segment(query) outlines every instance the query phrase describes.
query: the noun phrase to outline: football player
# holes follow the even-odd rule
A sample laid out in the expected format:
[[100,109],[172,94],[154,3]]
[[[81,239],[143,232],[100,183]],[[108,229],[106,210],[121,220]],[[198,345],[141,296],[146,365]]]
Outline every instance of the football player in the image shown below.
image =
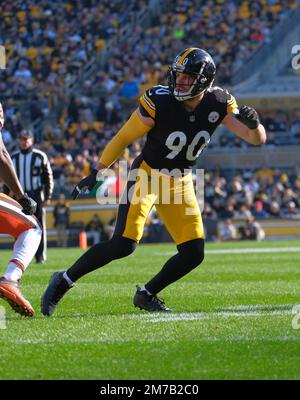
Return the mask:
[[[17,177],[10,157],[3,142],[0,133],[0,177],[15,195],[16,201],[2,193],[0,195],[0,233],[10,235],[15,238],[13,253],[4,276],[0,277],[0,297],[7,301],[14,311],[23,316],[33,316],[34,311],[31,305],[23,296],[19,289],[19,285],[22,275],[32,259],[37,249],[41,239],[41,230],[39,224],[36,219],[32,214],[36,211],[36,202],[25,194]],[[0,102],[0,131],[4,123],[4,116],[2,106]]]
[[[136,139],[146,135],[146,141],[141,153],[133,162],[126,187],[119,207],[114,235],[110,240],[94,245],[67,270],[54,273],[41,300],[41,309],[43,314],[50,315],[54,312],[56,305],[77,280],[86,274],[107,264],[113,260],[127,256],[133,252],[142,236],[144,224],[151,207],[155,204],[157,211],[177,245],[178,252],[170,258],[158,273],[142,287],[138,287],[133,299],[133,304],[143,310],[167,312],[171,310],[156,295],[173,282],[177,281],[203,262],[204,256],[204,231],[200,212],[193,186],[191,170],[204,147],[208,145],[211,137],[218,125],[223,124],[232,132],[253,145],[262,145],[266,139],[265,129],[260,123],[257,112],[251,107],[243,106],[238,109],[235,98],[224,89],[213,86],[216,70],[215,64],[211,56],[204,50],[197,48],[188,48],[178,54],[169,68],[169,79],[168,86],[154,86],[141,96],[138,107],[116,135],[104,149],[96,169],[91,174],[80,181],[73,191],[73,198],[77,197],[81,190],[93,188],[102,171],[109,167],[122,153],[125,148]],[[162,184],[156,192],[150,184],[138,202],[132,200],[141,188],[139,182],[145,174],[151,180],[156,173],[163,179],[169,177],[168,193],[170,201],[166,204],[159,195],[165,190]],[[179,203],[175,198],[179,191],[186,201]],[[123,200],[130,194],[134,193],[127,202]]]

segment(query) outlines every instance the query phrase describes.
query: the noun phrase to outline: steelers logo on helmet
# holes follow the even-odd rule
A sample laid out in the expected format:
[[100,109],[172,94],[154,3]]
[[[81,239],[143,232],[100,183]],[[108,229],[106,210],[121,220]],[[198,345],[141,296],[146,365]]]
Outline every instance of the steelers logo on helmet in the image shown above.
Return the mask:
[[[169,66],[168,81],[170,92],[178,101],[183,101],[197,96],[206,91],[212,84],[214,80],[216,72],[216,66],[210,54],[203,50],[198,48],[187,48],[176,56],[173,63]],[[184,82],[184,84],[176,81],[179,73],[185,74],[186,76],[190,75],[191,79]],[[179,77],[177,81],[181,81]]]

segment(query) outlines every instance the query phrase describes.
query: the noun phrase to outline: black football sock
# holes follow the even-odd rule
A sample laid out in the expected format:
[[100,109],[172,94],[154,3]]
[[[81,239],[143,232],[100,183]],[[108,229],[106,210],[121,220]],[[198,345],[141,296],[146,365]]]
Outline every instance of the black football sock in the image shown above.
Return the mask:
[[203,261],[204,257],[204,239],[196,239],[184,243],[177,246],[178,253],[169,259],[158,274],[153,277],[145,286],[148,291],[153,294],[157,294],[167,286],[174,282],[178,280],[195,268]]
[[137,243],[130,239],[120,236],[113,236],[113,238],[107,241],[101,242],[93,246],[85,253],[66,271],[69,278],[74,282],[78,280],[81,277],[92,271],[101,267],[116,259],[122,258],[127,256],[135,250]]

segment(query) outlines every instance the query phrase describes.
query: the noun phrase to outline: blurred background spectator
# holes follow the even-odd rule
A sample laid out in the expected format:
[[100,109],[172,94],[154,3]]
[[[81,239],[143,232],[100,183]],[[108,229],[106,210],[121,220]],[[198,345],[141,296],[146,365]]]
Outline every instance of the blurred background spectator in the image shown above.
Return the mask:
[[91,245],[94,245],[100,242],[101,236],[104,229],[103,225],[99,218],[98,214],[94,214],[92,218],[85,227],[85,231],[87,236],[87,240],[89,241]]
[[70,207],[68,202],[67,202],[64,194],[60,194],[56,203],[54,207],[53,213],[54,219],[54,226],[57,231],[57,247],[67,247],[68,237],[68,230],[70,219]]
[[[5,46],[7,57],[6,70],[1,70],[0,89],[0,100],[4,105],[6,121],[1,137],[11,153],[16,149],[17,133],[31,125],[34,131],[37,147],[47,153],[52,166],[55,183],[54,198],[62,193],[69,196],[74,185],[96,165],[100,152],[136,107],[139,94],[155,84],[166,84],[166,72],[176,53],[193,44],[204,48],[211,53],[217,65],[217,79],[215,83],[231,90],[234,76],[265,45],[271,43],[274,30],[279,24],[288,20],[291,11],[299,6],[297,1],[249,0],[178,0],[155,3],[142,0],[132,0],[128,2],[103,0],[65,0],[17,1],[0,3],[0,45]],[[300,163],[291,168],[274,168],[259,163],[253,169],[247,160],[243,166],[236,165],[230,170],[224,167],[205,168],[205,200],[203,219],[215,230],[216,221],[249,219],[252,215],[261,221],[267,218],[297,218],[300,212]],[[300,109],[298,103],[293,107],[259,106],[258,112],[268,134],[266,148],[300,145]],[[223,129],[213,137],[210,146],[221,160],[223,154],[247,151],[251,147]],[[145,138],[128,147],[122,157],[129,166],[140,151]],[[119,197],[125,182],[118,178],[103,185],[103,191]]]
[[240,226],[239,231],[240,229],[241,239],[244,240],[251,240],[262,241],[265,237],[265,233],[260,224],[257,222],[253,216],[251,216],[247,221],[245,225]]
[[232,224],[232,220],[228,218],[229,219],[226,219],[224,223],[220,225],[219,230],[219,239],[222,241],[228,241],[237,239],[237,230],[233,223]]

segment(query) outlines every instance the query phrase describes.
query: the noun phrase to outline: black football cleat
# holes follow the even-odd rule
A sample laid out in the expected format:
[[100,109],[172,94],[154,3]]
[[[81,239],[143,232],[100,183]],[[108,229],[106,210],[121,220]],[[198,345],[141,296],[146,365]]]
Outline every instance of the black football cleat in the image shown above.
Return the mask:
[[58,303],[69,289],[74,286],[70,286],[67,282],[63,277],[63,272],[55,272],[52,276],[49,282],[48,286],[41,299],[41,311],[43,315],[50,316],[53,314]]
[[142,291],[140,287],[136,285],[137,289],[137,290],[133,299],[133,303],[135,307],[139,307],[141,309],[151,312],[171,312],[171,309],[168,308],[163,301],[159,299],[154,295],[149,295],[146,291]]

